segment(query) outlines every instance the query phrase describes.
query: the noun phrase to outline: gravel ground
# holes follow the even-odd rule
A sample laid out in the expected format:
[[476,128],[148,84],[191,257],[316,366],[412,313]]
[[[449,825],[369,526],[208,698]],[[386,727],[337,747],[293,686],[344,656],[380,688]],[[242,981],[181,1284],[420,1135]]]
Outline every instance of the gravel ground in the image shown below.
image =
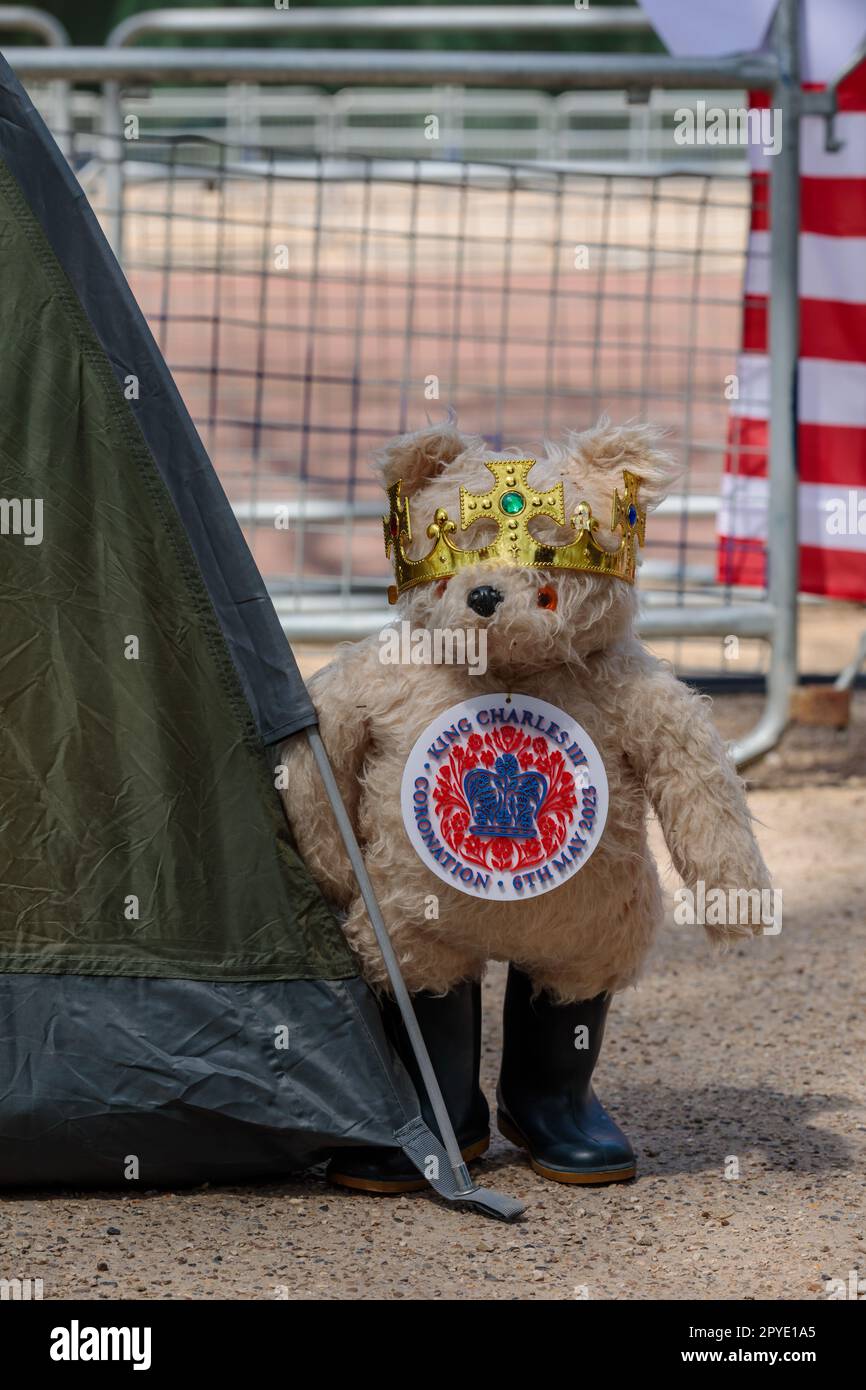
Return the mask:
[[[615,1000],[597,1079],[599,1092],[636,1144],[640,1174],[635,1182],[601,1189],[560,1187],[535,1176],[515,1149],[497,1136],[477,1172],[484,1182],[528,1201],[527,1216],[513,1227],[447,1209],[425,1195],[388,1199],[338,1192],[317,1178],[275,1185],[142,1195],[17,1195],[0,1201],[0,1277],[43,1278],[45,1299],[321,1299],[824,1298],[826,1279],[866,1274],[866,1152],[863,881],[866,768],[863,697],[858,697],[852,732],[793,730],[781,754],[755,774],[751,799],[767,859],[784,894],[784,929],[715,959],[698,928],[667,926],[641,987]],[[485,986],[484,1084],[493,1094],[504,970],[494,967]],[[747,701],[719,703],[718,719],[727,734],[755,717]],[[740,1176],[725,1177],[734,1157]]]

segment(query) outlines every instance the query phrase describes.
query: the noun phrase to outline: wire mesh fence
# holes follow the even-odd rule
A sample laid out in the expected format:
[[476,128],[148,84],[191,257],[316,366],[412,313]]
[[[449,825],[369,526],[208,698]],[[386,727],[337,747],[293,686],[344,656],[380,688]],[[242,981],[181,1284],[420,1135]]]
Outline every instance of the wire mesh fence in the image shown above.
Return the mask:
[[[750,218],[750,182],[737,170],[630,173],[557,166],[306,156],[249,147],[242,153],[206,138],[160,137],[101,144],[98,158],[72,155],[98,213],[122,236],[122,261],[228,493],[290,633],[322,635],[381,622],[388,579],[381,544],[381,498],[369,467],[370,455],[387,437],[455,409],[462,427],[484,435],[494,449],[517,445],[530,452],[565,428],[587,427],[605,410],[615,419],[647,418],[669,430],[670,446],[687,464],[683,489],[650,527],[642,587],[649,603],[716,603],[731,597],[715,584],[715,512],[728,435],[729,392],[741,331],[743,270]],[[105,202],[118,196],[106,176],[113,158],[124,164],[119,218]],[[701,665],[721,663],[720,643],[704,647]]]

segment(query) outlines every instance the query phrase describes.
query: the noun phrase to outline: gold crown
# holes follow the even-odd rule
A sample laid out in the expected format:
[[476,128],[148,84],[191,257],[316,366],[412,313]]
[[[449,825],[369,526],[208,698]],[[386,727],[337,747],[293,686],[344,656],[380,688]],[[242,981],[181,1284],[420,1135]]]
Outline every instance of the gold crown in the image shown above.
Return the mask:
[[461,569],[483,561],[545,570],[555,569],[605,575],[634,583],[637,544],[645,544],[646,510],[637,504],[639,477],[624,469],[624,495],[614,492],[610,530],[623,529],[619,547],[613,551],[602,546],[593,536],[599,525],[586,501],[579,504],[570,520],[577,535],[562,546],[544,543],[532,537],[527,523],[535,516],[546,516],[565,526],[564,485],[560,482],[546,492],[536,493],[526,480],[535,463],[533,459],[484,460],[495,481],[489,492],[475,495],[460,487],[460,529],[465,532],[478,520],[495,521],[499,530],[494,541],[478,550],[457,548],[452,538],[457,528],[444,509],[438,508],[426,534],[434,543],[428,555],[416,561],[407,557],[405,547],[412,539],[409,500],[402,495],[402,479],[388,487],[390,515],[383,519],[386,557],[392,553],[396,584],[388,589],[389,603],[394,603],[401,592],[418,584],[451,577]]

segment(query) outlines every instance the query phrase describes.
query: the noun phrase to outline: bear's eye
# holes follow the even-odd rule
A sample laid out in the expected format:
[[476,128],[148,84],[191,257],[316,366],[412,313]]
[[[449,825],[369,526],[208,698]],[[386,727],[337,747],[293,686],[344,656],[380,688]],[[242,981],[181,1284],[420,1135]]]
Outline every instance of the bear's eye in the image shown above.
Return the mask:
[[546,585],[539,589],[538,593],[537,602],[539,607],[552,611],[556,610],[557,604],[557,594],[555,589],[551,585]]

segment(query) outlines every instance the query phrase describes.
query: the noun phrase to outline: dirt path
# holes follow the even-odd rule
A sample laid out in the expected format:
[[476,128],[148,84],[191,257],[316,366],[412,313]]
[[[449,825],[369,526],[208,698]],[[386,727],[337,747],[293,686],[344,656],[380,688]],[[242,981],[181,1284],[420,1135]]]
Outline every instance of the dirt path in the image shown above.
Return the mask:
[[[142,1196],[22,1197],[0,1201],[0,1276],[43,1278],[45,1298],[572,1299],[582,1288],[595,1298],[819,1298],[826,1278],[846,1278],[853,1267],[866,1277],[866,1154],[863,865],[866,787],[857,779],[845,786],[780,787],[752,794],[765,852],[784,894],[784,929],[715,960],[697,928],[667,926],[641,988],[616,1000],[598,1078],[600,1092],[639,1149],[638,1181],[606,1189],[570,1189],[537,1179],[512,1147],[498,1137],[479,1171],[485,1181],[529,1201],[524,1222],[510,1227],[443,1208],[429,1198],[377,1199],[334,1191],[317,1179],[263,1187]],[[485,987],[486,1025],[484,1082],[493,1094],[503,972],[496,967]],[[738,1160],[740,1177],[725,1179],[730,1158]]]

